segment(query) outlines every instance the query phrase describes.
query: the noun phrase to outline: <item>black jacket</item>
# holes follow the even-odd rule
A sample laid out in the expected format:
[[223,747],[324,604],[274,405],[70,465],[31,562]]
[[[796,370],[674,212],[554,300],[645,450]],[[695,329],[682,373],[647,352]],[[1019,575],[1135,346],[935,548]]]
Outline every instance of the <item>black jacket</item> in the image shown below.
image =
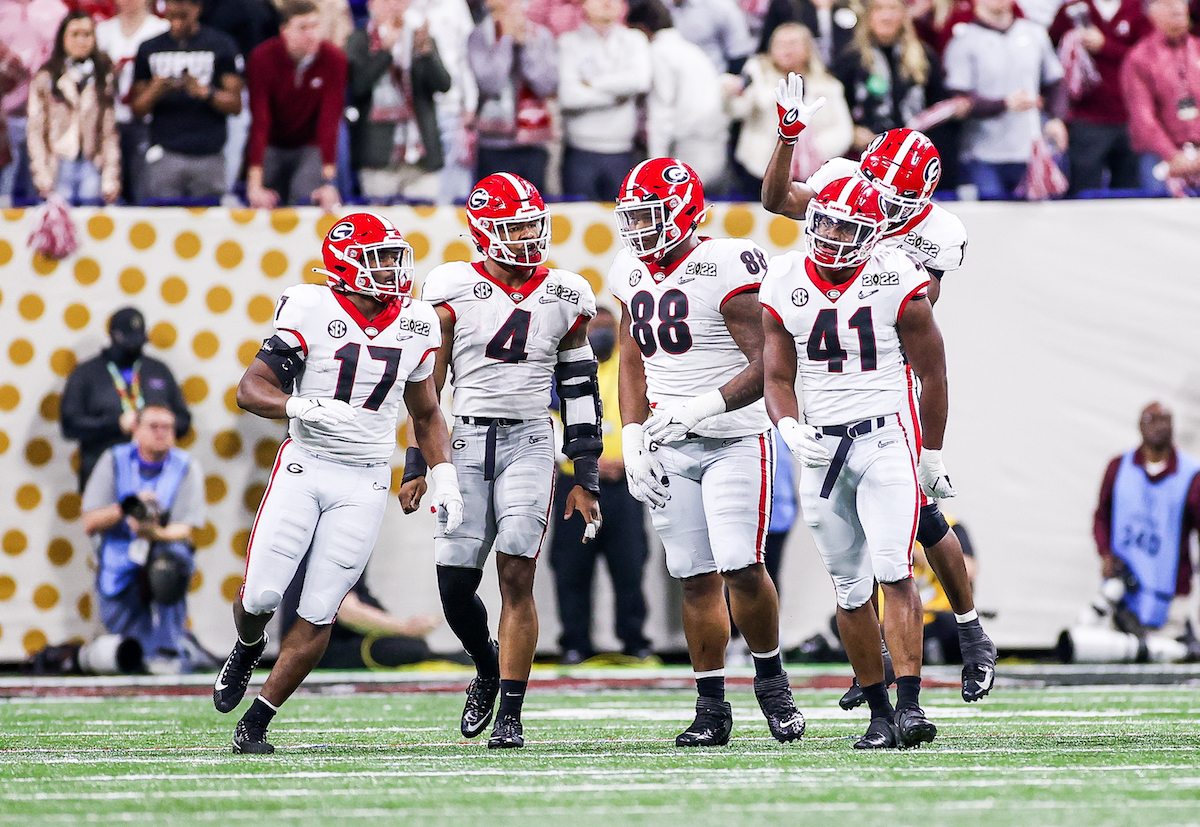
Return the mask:
[[[119,421],[122,411],[120,396],[107,367],[109,360],[106,350],[78,365],[68,378],[61,401],[60,420],[64,437],[80,442],[79,491],[83,491],[88,478],[101,454],[110,447],[129,441],[129,435],[121,431]],[[140,371],[141,392],[145,404],[170,408],[176,416],[176,438],[182,437],[190,426],[190,416],[181,392],[171,372],[163,362],[142,355]]]

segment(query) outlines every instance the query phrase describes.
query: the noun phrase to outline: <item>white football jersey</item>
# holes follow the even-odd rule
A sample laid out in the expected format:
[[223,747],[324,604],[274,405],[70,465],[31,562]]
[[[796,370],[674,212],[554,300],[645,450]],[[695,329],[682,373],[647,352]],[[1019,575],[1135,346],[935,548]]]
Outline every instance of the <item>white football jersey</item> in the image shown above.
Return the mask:
[[897,413],[909,404],[906,364],[897,329],[898,320],[911,299],[924,297],[930,276],[904,252],[892,247],[877,246],[871,257],[851,280],[835,287],[824,280],[804,254],[795,251],[773,258],[760,292],[760,301],[794,337],[802,388],[805,421],[814,426],[853,424],[868,418]]
[[[960,219],[939,205],[931,203],[911,218],[905,225],[892,231],[882,239],[881,244],[899,247],[927,268],[941,272],[960,269],[964,261],[967,236],[965,227]],[[859,164],[847,158],[835,158],[824,163],[805,183],[817,193],[834,180],[856,176]]]
[[354,464],[377,464],[389,461],[396,447],[396,431],[403,407],[405,383],[420,381],[431,375],[442,334],[435,310],[425,302],[412,300],[402,311],[395,301],[373,319],[367,321],[349,299],[322,285],[298,284],[285,290],[275,307],[274,326],[284,341],[298,341],[304,355],[304,368],[294,390],[295,395],[310,398],[337,398],[357,408],[354,421],[329,427],[292,419],[289,426],[290,437],[316,456]]
[[[727,329],[721,310],[726,301],[739,293],[758,289],[767,268],[767,256],[761,248],[747,239],[704,239],[668,272],[645,264],[625,249],[617,253],[608,275],[609,289],[631,315],[630,333],[642,353],[650,405],[654,406],[678,402],[720,388],[750,364]],[[721,437],[760,434],[771,427],[761,398],[750,405],[703,420],[693,431],[700,436]]]
[[574,328],[596,315],[596,298],[584,277],[570,271],[540,267],[521,288],[512,289],[489,276],[481,263],[449,262],[434,268],[426,278],[421,295],[427,303],[446,307],[454,318],[454,335],[450,362],[454,389],[453,412],[458,416],[524,419],[546,418],[551,399],[550,391],[560,343]]

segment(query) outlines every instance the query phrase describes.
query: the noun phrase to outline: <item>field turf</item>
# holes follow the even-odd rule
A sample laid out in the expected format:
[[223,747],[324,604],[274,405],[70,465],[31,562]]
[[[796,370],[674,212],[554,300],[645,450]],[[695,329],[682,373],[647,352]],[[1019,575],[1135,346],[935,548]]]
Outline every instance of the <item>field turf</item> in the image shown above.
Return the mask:
[[835,690],[799,690],[796,697],[810,724],[801,744],[781,745],[771,740],[748,688],[729,693],[735,709],[735,736],[728,747],[705,751],[678,751],[672,738],[689,720],[694,697],[686,690],[531,690],[526,706],[526,750],[488,751],[484,737],[467,743],[456,732],[462,694],[442,692],[299,695],[285,706],[270,731],[279,752],[268,757],[232,756],[228,743],[237,715],[220,716],[206,697],[9,698],[0,703],[0,825],[82,824],[438,825],[616,827],[635,825],[947,825],[966,827],[1200,824],[1200,687],[1003,688],[980,704],[964,705],[953,689],[923,692],[926,711],[941,729],[935,743],[915,750],[862,753],[850,747],[865,726],[865,714],[840,711]]

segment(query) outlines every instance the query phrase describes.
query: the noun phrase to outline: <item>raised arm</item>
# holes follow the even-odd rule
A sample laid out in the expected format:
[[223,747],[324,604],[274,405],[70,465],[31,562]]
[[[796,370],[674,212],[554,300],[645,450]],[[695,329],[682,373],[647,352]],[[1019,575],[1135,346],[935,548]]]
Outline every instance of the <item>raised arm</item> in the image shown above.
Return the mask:
[[781,79],[776,91],[777,110],[779,118],[779,140],[764,175],[761,193],[762,205],[769,211],[795,219],[803,218],[808,202],[814,195],[810,188],[801,183],[791,181],[791,171],[794,147],[800,133],[812,120],[816,113],[827,101],[823,96],[807,105],[803,99],[803,82],[801,76],[795,73],[789,73],[786,79]]

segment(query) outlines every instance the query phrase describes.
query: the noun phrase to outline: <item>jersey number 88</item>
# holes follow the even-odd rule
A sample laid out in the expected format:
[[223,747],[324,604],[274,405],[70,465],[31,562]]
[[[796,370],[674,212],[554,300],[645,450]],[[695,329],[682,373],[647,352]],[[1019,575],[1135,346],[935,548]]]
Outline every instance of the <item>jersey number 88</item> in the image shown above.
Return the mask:
[[656,330],[652,322],[655,318],[655,299],[648,291],[641,291],[634,295],[629,306],[632,319],[631,334],[643,356],[647,358],[653,355],[660,345],[664,352],[674,355],[682,354],[691,348],[693,341],[686,320],[689,310],[688,299],[685,293],[677,289],[670,289],[663,294],[657,304],[657,318],[659,322]]

